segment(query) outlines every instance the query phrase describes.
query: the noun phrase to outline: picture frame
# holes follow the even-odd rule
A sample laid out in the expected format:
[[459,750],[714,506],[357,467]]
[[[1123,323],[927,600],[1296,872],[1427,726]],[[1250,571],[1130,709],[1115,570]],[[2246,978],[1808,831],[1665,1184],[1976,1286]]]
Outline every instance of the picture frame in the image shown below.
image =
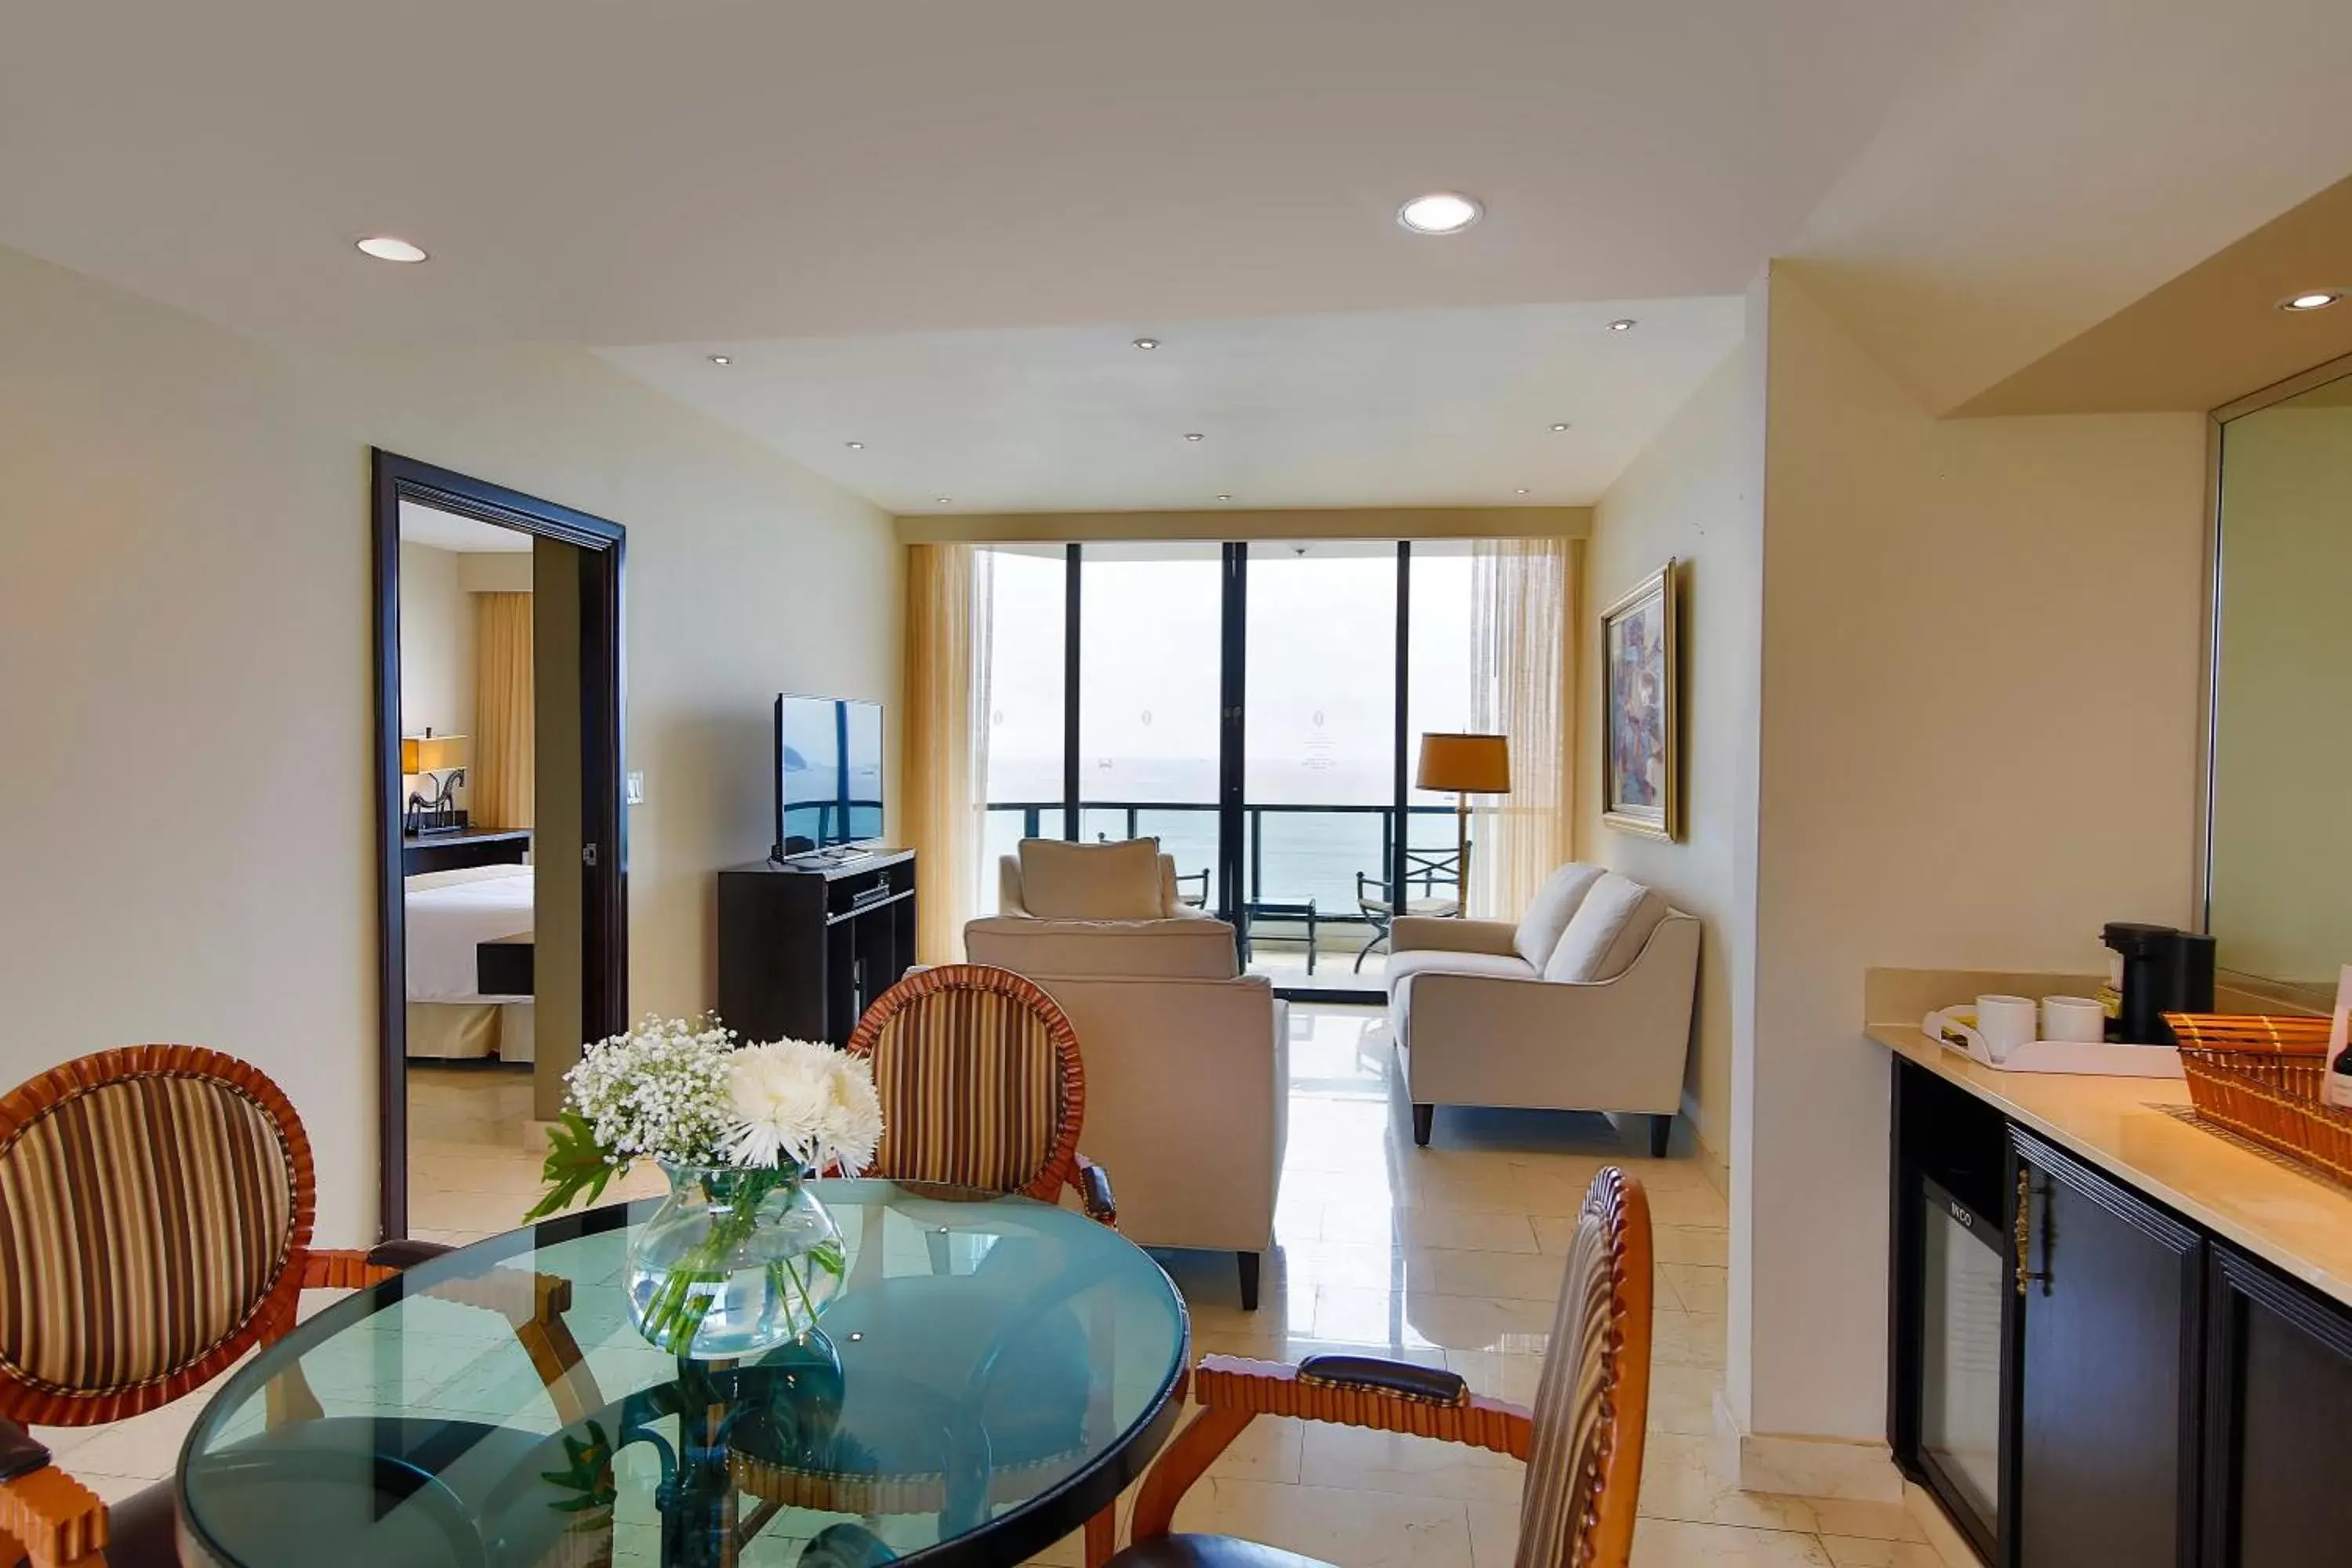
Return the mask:
[[1671,558],[1601,612],[1601,821],[1608,826],[1630,834],[1672,841],[1681,837],[1680,743],[1677,560]]

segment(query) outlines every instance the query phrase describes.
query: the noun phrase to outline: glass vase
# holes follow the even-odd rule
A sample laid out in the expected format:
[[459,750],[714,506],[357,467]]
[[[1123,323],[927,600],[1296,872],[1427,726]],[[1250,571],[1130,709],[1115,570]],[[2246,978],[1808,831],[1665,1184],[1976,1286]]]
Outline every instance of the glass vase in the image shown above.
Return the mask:
[[782,1345],[807,1332],[841,1285],[845,1265],[839,1233],[830,1215],[805,1184],[808,1172],[788,1168],[740,1168],[662,1164],[672,1189],[654,1216],[632,1237],[627,1252],[627,1300],[633,1323],[647,1341],[674,1354],[699,1360],[751,1356]]

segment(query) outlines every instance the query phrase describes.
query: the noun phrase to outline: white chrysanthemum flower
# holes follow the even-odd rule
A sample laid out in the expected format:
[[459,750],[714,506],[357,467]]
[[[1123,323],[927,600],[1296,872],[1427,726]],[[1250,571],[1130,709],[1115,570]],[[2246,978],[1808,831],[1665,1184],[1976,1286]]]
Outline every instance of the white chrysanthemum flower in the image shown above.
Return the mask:
[[769,1167],[787,1162],[819,1170],[833,1163],[852,1173],[870,1162],[881,1132],[880,1110],[868,1064],[830,1047],[810,1042],[782,1040],[748,1047],[736,1053],[730,1067],[729,1099],[732,1119],[728,1147],[734,1163]]

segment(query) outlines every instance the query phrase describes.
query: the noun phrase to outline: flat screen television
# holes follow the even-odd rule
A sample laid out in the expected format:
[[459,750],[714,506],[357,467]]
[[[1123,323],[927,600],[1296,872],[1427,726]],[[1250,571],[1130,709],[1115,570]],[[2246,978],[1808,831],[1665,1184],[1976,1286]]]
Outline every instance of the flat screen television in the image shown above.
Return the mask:
[[776,837],[772,856],[781,859],[879,839],[884,830],[883,714],[878,702],[780,695],[775,703]]

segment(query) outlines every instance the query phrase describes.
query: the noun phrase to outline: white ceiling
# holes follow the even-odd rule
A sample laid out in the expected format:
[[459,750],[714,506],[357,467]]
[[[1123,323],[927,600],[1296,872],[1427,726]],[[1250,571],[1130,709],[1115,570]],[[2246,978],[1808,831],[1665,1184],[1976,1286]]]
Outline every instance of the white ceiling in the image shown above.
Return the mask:
[[[1831,305],[1931,408],[1950,409],[2352,170],[2352,6],[2332,0],[1206,0],[1157,9],[1080,0],[879,0],[835,7],[727,0],[411,0],[393,13],[352,0],[219,0],[192,7],[105,0],[13,0],[0,20],[0,241],[269,340],[564,343],[587,346],[888,506],[1009,510],[1195,506],[1222,489],[1261,506],[1589,500],[1704,372],[1720,315],[1769,257],[1791,254],[1832,282]],[[1391,221],[1401,199],[1446,186],[1484,197],[1487,219],[1462,237],[1416,238]],[[1628,353],[1586,354],[1580,307],[1643,315]],[[360,257],[351,241],[383,231],[425,244],[434,261],[399,268]],[[1591,410],[1558,447],[1517,437],[1541,403]],[[1140,331],[1191,349],[1146,374],[1113,351]],[[1199,452],[1160,451],[1169,425],[1213,428]],[[724,389],[695,370],[712,348],[742,359]]]
[[[1077,0],[871,0],[840,6],[717,0],[408,0],[393,11],[348,0],[215,0],[184,7],[111,0],[12,0],[0,25],[0,241],[257,331],[617,345],[736,339],[1733,293],[1796,227],[1903,92],[1909,74],[1992,0],[1208,0],[1154,7]],[[1391,221],[1402,199],[1443,186],[1483,196],[1491,216],[1471,234],[1433,243]],[[436,259],[406,268],[360,257],[352,238],[388,231],[424,245]]]
[[[1186,322],[1158,328],[1160,348],[1137,351],[1129,326],[726,342],[731,365],[709,363],[715,343],[606,351],[606,357],[678,399],[768,442],[803,465],[897,512],[1207,509],[1227,493],[1236,507],[1581,504],[1592,500],[1741,337],[1744,302],[1736,297]],[[1606,323],[1626,317],[1638,326],[1612,333]]]
[[534,538],[527,532],[488,523],[404,499],[399,504],[399,522],[401,542],[460,553],[520,553],[531,552]]

